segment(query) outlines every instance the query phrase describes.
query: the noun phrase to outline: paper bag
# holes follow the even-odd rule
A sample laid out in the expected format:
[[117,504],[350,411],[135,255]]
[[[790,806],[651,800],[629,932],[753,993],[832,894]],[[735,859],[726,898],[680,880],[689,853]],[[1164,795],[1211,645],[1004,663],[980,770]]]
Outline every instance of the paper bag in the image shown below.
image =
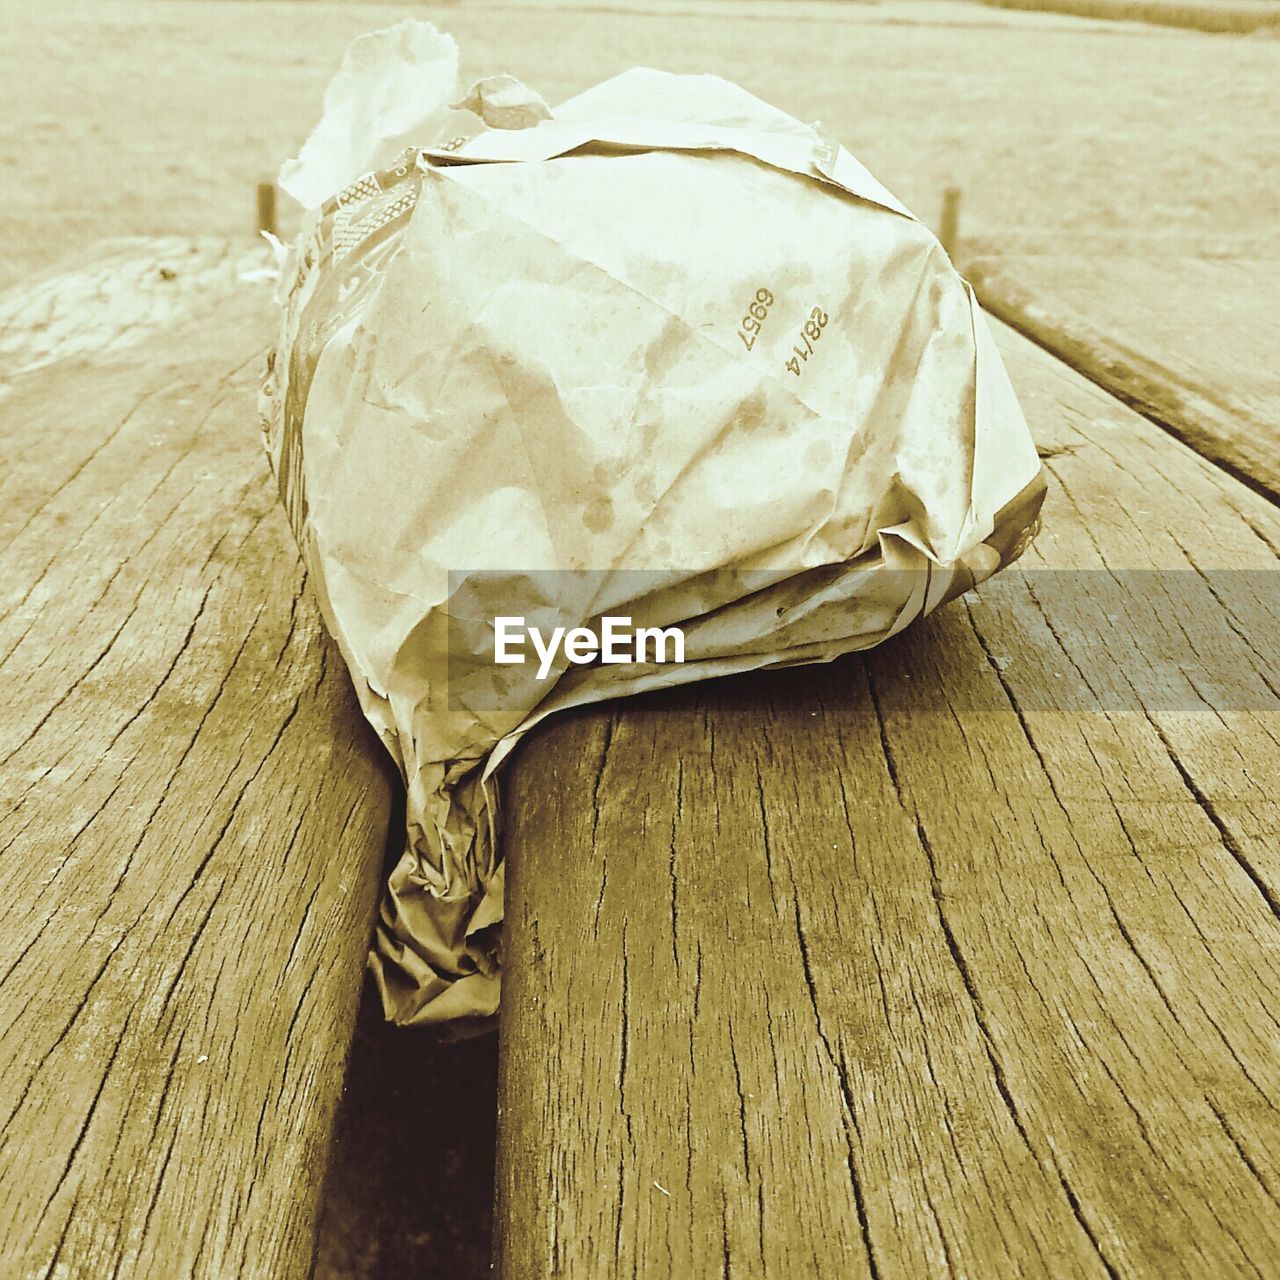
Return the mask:
[[[503,869],[494,771],[524,731],[554,711],[605,697],[783,663],[824,661],[879,642],[1018,556],[1033,534],[1044,489],[1037,454],[976,300],[931,233],[836,142],[718,78],[631,70],[554,109],[509,77],[483,82],[450,114],[457,88],[438,83],[452,44],[421,23],[372,36],[336,95],[319,169],[291,175],[305,199],[327,181],[349,184],[321,205],[284,265],[282,333],[263,389],[266,445],[316,593],[368,717],[406,778],[408,835],[383,901],[372,963],[389,1017],[398,1022],[482,1026],[497,1010]],[[684,661],[498,663],[498,618],[598,631],[610,617],[681,630]],[[417,85],[426,136],[388,169],[358,174],[362,129],[372,155],[405,132],[404,85]],[[371,126],[351,102],[377,90],[360,78],[399,84],[396,121]]]

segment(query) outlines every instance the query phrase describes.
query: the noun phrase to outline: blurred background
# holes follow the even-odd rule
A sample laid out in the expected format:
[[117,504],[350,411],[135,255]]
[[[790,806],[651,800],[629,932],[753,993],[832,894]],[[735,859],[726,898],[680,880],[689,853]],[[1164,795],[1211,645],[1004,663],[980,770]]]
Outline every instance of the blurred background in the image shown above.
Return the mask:
[[[944,188],[961,190],[957,264],[994,259],[1085,314],[1115,268],[1155,286],[1108,293],[1106,314],[1123,327],[1126,307],[1150,311],[1187,270],[1246,263],[1252,299],[1280,261],[1280,0],[695,0],[410,4],[264,0],[0,0],[4,34],[0,49],[1,290],[110,236],[166,234],[253,238],[257,185],[298,149],[319,116],[324,86],[352,37],[407,16],[429,19],[458,38],[466,76],[511,71],[554,103],[634,64],[722,75],[805,121],[820,121],[926,222],[936,227]],[[449,1045],[386,1027],[366,992],[331,1166],[317,1274],[325,1280],[487,1276],[495,1117],[496,1039]],[[1195,349],[1195,316],[1165,318]],[[1215,315],[1232,314],[1232,297],[1218,290]],[[282,197],[281,234],[298,225]]]
[[[426,17],[458,38],[465,76],[509,70],[553,103],[636,64],[724,75],[804,121],[820,120],[922,219],[935,222],[944,186],[963,189],[962,235],[1011,253],[1275,255],[1280,176],[1278,0],[1044,0],[1018,0],[1019,9],[949,0],[773,0],[552,3],[385,4],[307,0],[0,0],[5,35],[0,53],[0,105],[6,125],[0,149],[6,195],[0,213],[0,288],[104,235],[167,233],[234,235],[254,230],[255,184],[297,150],[319,116],[324,86],[352,37],[407,16]],[[1085,18],[1049,11],[1059,6],[1114,12],[1161,10],[1212,26],[1240,17],[1263,24],[1250,34],[1216,35],[1187,28]]]

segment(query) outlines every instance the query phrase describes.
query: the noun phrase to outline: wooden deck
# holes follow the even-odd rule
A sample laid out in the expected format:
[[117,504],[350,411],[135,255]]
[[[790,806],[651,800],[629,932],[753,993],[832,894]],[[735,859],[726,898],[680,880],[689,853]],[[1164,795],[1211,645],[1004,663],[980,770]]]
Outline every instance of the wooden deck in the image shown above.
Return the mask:
[[[1276,506],[1026,339],[1001,327],[998,337],[1052,477],[1042,537],[1019,567],[872,653],[833,664],[727,680],[569,715],[531,734],[505,778],[509,871],[496,1231],[500,1275],[534,1277],[1266,1276],[1280,1274],[1280,729]],[[0,393],[0,665],[10,709],[0,728],[0,1276],[305,1276],[383,854],[393,786],[308,597],[258,444],[254,392],[272,320],[267,290],[237,279],[245,260],[222,244],[125,244],[0,298],[7,389]]]
[[1280,322],[1275,299],[1280,296],[1280,260],[1172,257],[1161,261],[1105,256],[1012,255],[976,258],[965,264],[965,273],[978,290],[985,307],[1187,443],[1248,486],[1280,503]]
[[998,338],[1052,476],[1041,538],[1018,568],[876,651],[831,665],[727,680],[550,721],[521,747],[505,795],[510,833],[496,1244],[501,1276],[984,1276],[1274,1276],[1280,1252],[1280,685],[1277,509],[1024,338],[1001,327]]
[[7,710],[0,723],[0,1269],[5,1278],[307,1276],[333,1115],[342,1083],[387,828],[391,779],[311,603],[258,441],[253,399],[271,326],[268,290],[238,282],[239,259],[225,244],[130,243],[0,298],[7,390],[0,402],[3,502],[0,508],[0,668]]

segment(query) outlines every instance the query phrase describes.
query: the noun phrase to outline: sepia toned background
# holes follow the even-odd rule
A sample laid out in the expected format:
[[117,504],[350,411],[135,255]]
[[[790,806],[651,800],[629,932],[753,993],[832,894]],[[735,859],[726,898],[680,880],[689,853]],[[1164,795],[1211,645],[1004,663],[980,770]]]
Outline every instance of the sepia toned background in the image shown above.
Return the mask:
[[[1149,314],[1191,269],[1236,284],[1205,295],[1215,314],[1273,326],[1266,303],[1280,254],[1280,0],[965,2],[961,0],[699,0],[421,4],[329,3],[318,0],[0,0],[0,173],[0,290],[111,235],[254,236],[256,185],[297,149],[318,117],[324,85],[353,36],[407,16],[430,19],[459,39],[466,76],[511,71],[553,103],[634,64],[725,76],[803,120],[819,120],[920,216],[936,226],[943,189],[960,188],[960,265],[980,261],[1049,290],[1067,310],[1104,311],[1116,327]],[[365,1000],[331,1175],[317,1275],[332,1280],[408,1275],[487,1276],[496,1068],[494,1039],[443,1047],[387,1028]],[[1204,332],[1171,336],[1175,354],[1204,342]],[[282,233],[296,224],[282,204]]]
[[[964,194],[962,233],[1008,253],[1275,256],[1280,140],[1275,127],[1280,24],[1229,38],[1191,30],[935,0],[815,3],[810,0],[677,1],[531,5],[326,3],[321,0],[59,0],[35,5],[6,0],[0,63],[0,111],[8,123],[0,147],[6,195],[0,218],[0,286],[107,234],[251,234],[254,184],[295,151],[318,117],[324,86],[350,38],[408,15],[429,18],[459,39],[465,76],[509,70],[555,102],[634,64],[726,76],[803,120],[819,119],[921,218],[935,221],[942,187],[959,184]],[[1198,0],[1205,13],[1280,9],[1272,0]]]

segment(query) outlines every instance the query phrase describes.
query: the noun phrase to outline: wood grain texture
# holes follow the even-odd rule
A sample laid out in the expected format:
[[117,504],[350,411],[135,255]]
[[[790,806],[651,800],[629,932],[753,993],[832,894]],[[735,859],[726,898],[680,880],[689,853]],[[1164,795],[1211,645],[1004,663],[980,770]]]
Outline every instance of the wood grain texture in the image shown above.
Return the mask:
[[1002,325],[997,336],[1052,475],[1043,533],[1020,571],[1012,571],[876,650],[832,665],[741,677],[583,711],[544,724],[522,745],[505,780],[508,895],[500,1087],[496,1264],[505,1280],[545,1277],[1139,1277],[1273,1276],[1280,1251],[1280,679],[1276,658],[1280,521],[1273,506]]
[[983,4],[996,8],[1043,13],[1059,13],[1108,22],[1138,22],[1218,33],[1250,33],[1280,25],[1280,14],[1268,0],[1161,0],[980,0]]
[[311,602],[260,446],[254,397],[272,321],[269,291],[236,278],[244,255],[225,246],[120,245],[97,262],[0,298],[7,360],[0,398],[0,673],[6,697],[0,732],[0,1273],[7,1277],[303,1277],[311,1268],[318,1196],[350,1039],[386,835],[390,781]]
[[1280,500],[1280,311],[1280,259],[1094,257],[1015,255],[974,258],[964,267],[986,307],[1241,480],[1275,500]]

